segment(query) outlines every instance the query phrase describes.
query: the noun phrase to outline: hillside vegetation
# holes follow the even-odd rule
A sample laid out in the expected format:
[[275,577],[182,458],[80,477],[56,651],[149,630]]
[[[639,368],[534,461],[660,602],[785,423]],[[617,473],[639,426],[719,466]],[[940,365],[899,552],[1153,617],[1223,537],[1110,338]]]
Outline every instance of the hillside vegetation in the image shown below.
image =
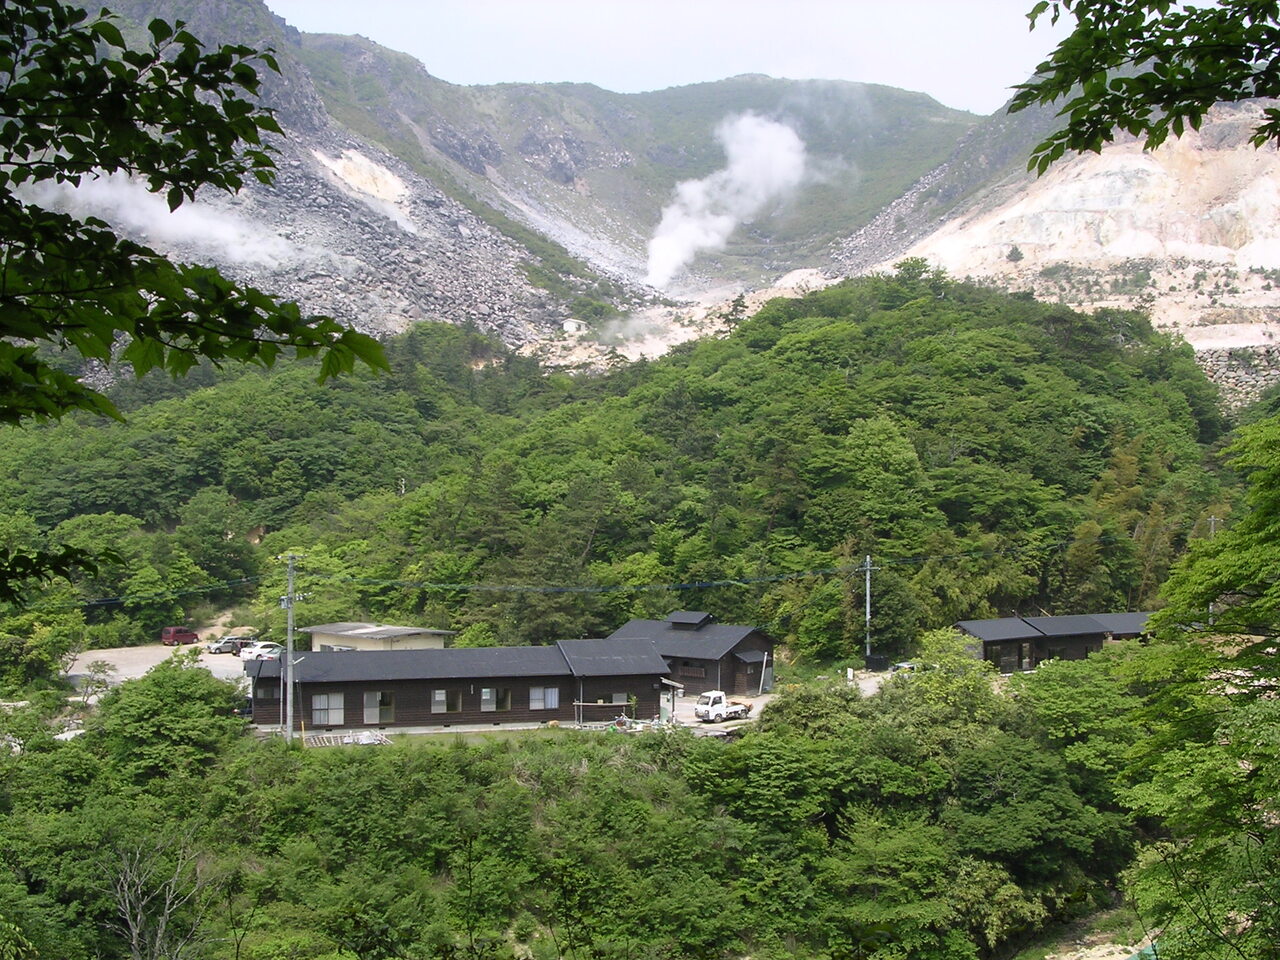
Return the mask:
[[[1110,886],[1140,840],[1161,835],[1154,821],[1137,827],[1141,791],[1156,785],[1124,761],[1145,735],[1173,736],[1172,723],[1137,724],[1130,713],[1155,701],[1150,691],[1185,665],[1177,651],[1123,645],[1087,662],[1055,663],[997,693],[984,665],[939,636],[928,652],[938,669],[894,678],[876,697],[860,699],[855,688],[815,686],[784,691],[753,730],[732,744],[676,731],[631,737],[545,731],[470,746],[457,737],[366,748],[298,750],[241,736],[242,721],[229,715],[235,692],[180,656],[110,693],[80,739],[53,741],[36,706],[5,717],[5,729],[22,751],[0,754],[0,944],[15,957],[105,958],[193,955],[241,960],[368,958],[867,958],[871,960],[970,960],[1005,956],[1053,920],[1111,900]],[[1178,891],[1149,869],[1146,899],[1175,898]]]
[[13,680],[39,675],[62,645],[139,642],[206,605],[255,601],[259,627],[279,626],[283,569],[269,559],[288,551],[302,552],[300,623],[373,618],[464,630],[462,643],[527,643],[606,633],[630,617],[704,608],[729,621],[760,623],[809,658],[856,662],[862,648],[863,558],[871,554],[874,652],[905,656],[918,630],[965,618],[1044,610],[1056,614],[1151,607],[1171,560],[1225,511],[1232,487],[1204,464],[1225,425],[1188,349],[1154,332],[1139,315],[1104,310],[1090,316],[952,281],[907,261],[896,275],[851,281],[796,301],[775,301],[724,339],[687,345],[665,359],[590,379],[551,374],[472,333],[445,326],[422,326],[389,345],[393,374],[320,386],[304,363],[273,373],[204,374],[179,391],[161,379],[121,386],[128,423],[73,422],[6,433],[0,454],[3,545],[69,544],[117,552],[93,577],[45,591],[30,609],[6,620]]

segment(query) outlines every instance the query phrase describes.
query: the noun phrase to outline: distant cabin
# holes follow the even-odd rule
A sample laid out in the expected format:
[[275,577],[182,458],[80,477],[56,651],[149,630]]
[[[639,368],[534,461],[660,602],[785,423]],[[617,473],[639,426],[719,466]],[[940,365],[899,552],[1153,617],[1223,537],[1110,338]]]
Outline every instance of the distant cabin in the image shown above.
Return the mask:
[[959,621],[955,627],[978,641],[976,653],[993,664],[1004,674],[1031,670],[1047,659],[1078,660],[1100,650],[1107,642],[1136,638],[1144,633],[1149,612],[1046,617],[1007,618]]
[[446,639],[454,635],[456,631],[363,622],[339,622],[300,628],[301,632],[310,633],[312,640],[312,649],[316,651],[355,651],[441,649],[446,646]]
[[757,627],[717,623],[712,614],[698,611],[675,611],[662,620],[637,619],[630,621],[609,635],[607,639],[651,643],[669,667],[671,679],[682,686],[687,694],[698,694],[707,690],[720,689],[732,695],[752,695],[772,689],[774,671],[773,654],[775,640]]

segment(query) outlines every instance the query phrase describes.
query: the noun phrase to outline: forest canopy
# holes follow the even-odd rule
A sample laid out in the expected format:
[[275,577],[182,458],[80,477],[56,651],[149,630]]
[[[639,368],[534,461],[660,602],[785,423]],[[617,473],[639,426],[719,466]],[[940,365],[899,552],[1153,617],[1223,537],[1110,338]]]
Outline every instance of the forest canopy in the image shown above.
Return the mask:
[[1148,608],[1171,563],[1232,495],[1205,458],[1227,427],[1188,347],[1154,331],[1140,315],[1102,309],[1092,316],[958,282],[910,262],[895,275],[849,281],[796,301],[775,301],[725,338],[682,347],[666,358],[590,378],[551,373],[470,331],[426,324],[387,344],[391,373],[319,385],[307,362],[287,362],[277,372],[198,372],[186,387],[149,378],[114,393],[130,420],[122,424],[85,419],[9,433],[0,452],[0,503],[12,518],[1,543],[28,548],[95,543],[115,549],[121,561],[44,594],[14,635],[44,626],[105,646],[149,639],[158,627],[213,604],[255,603],[260,627],[276,626],[283,572],[266,558],[288,551],[303,553],[298,616],[312,622],[371,618],[458,629],[477,642],[527,643],[606,633],[627,619],[680,608],[707,609],[728,621],[761,623],[808,657],[856,660],[862,647],[863,557],[873,555],[873,636],[877,653],[903,654],[919,629],[1031,609],[1065,613]]

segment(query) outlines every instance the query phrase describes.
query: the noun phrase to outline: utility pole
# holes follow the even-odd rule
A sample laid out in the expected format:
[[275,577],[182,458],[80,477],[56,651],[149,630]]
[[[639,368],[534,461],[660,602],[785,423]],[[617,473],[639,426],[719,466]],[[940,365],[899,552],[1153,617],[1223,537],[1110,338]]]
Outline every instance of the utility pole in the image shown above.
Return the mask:
[[[1208,519],[1209,523],[1211,540],[1216,537],[1216,525],[1223,519],[1211,514]],[[1214,604],[1211,600],[1208,605],[1208,622],[1211,627],[1214,623]]]
[[294,706],[293,678],[294,656],[294,639],[295,565],[300,556],[291,553],[285,556],[287,563],[287,594],[281,601],[286,610],[287,616],[286,647],[283,665],[282,676],[285,712],[284,734],[287,742],[292,742],[293,736]]
[[866,555],[864,564],[865,576],[865,649],[864,658],[869,661],[871,654],[871,584],[872,560],[871,555]]

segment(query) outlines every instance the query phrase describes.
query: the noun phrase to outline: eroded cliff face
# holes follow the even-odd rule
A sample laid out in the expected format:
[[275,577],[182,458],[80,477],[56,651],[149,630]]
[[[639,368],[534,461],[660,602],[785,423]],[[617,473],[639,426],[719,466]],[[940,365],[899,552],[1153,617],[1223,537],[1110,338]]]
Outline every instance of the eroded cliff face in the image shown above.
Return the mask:
[[1280,339],[1280,154],[1275,147],[1253,148],[1246,140],[1262,109],[1254,103],[1218,109],[1203,129],[1147,153],[1134,141],[1062,162],[1015,193],[991,194],[916,243],[877,264],[883,270],[904,256],[919,256],[957,276],[970,276],[1086,309],[1110,306],[1146,308],[1157,326],[1177,331],[1200,352],[1265,347]]

